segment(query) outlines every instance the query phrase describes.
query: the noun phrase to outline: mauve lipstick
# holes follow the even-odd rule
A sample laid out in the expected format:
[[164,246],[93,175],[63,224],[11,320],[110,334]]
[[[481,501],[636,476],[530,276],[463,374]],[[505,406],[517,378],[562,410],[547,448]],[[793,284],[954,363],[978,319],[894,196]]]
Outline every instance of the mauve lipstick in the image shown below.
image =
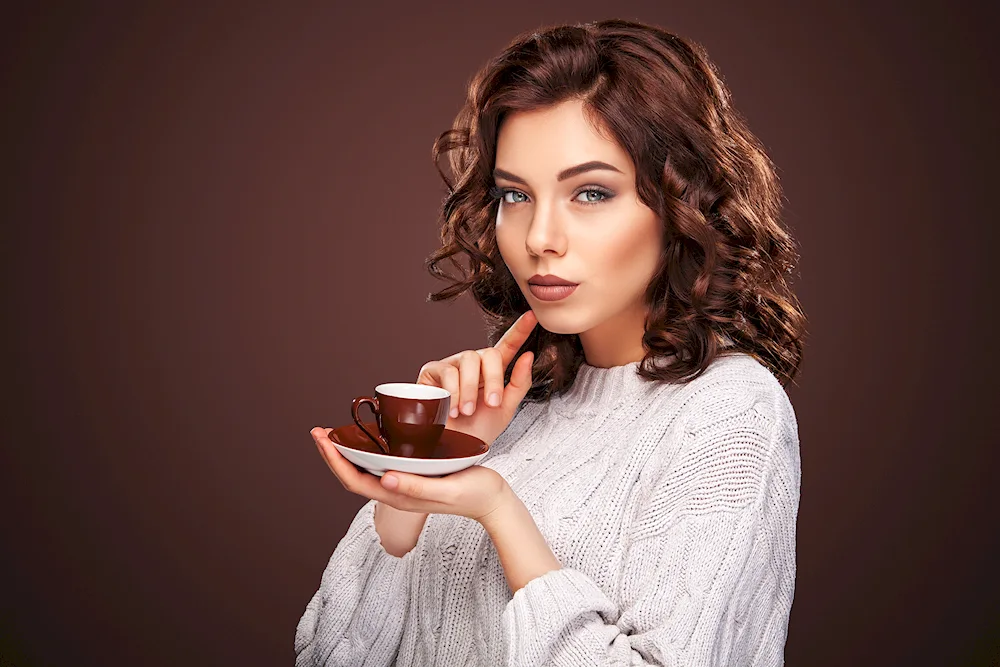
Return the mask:
[[565,298],[574,292],[578,284],[569,281],[551,274],[543,275],[536,274],[528,279],[528,287],[532,294],[541,301],[557,301]]

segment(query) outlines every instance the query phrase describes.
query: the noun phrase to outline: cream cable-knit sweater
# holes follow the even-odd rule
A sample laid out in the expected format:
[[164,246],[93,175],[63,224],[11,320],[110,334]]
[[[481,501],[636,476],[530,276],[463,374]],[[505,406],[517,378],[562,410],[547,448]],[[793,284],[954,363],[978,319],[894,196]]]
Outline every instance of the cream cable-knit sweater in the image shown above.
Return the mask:
[[529,510],[563,568],[533,579],[512,597],[492,542],[478,522],[450,515],[430,515],[414,549],[400,558],[386,553],[373,526],[374,500],[363,506],[335,550],[298,625],[295,638],[296,665],[379,666],[601,666],[605,665],[742,666],[782,665],[796,569],[795,538],[801,474],[797,422],[787,395],[775,377],[754,358],[741,353],[716,359],[701,377],[685,385],[645,381],[635,374],[639,362],[608,368],[583,365],[569,392],[544,403],[524,403],[481,463],[500,472]]

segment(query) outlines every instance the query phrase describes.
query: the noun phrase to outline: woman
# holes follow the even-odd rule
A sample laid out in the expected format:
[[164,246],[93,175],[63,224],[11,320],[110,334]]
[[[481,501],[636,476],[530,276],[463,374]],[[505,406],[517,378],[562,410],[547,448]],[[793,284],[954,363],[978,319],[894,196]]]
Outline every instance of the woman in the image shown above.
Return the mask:
[[449,389],[454,406],[446,427],[474,434],[492,445],[482,464],[440,479],[391,472],[378,479],[344,461],[321,427],[311,432],[326,463],[346,488],[369,499],[337,547],[297,628],[297,665],[781,665],[793,590],[800,467],[796,419],[784,389],[800,366],[805,319],[785,280],[795,261],[794,242],[779,224],[780,192],[771,163],[729,103],[729,96],[700,47],[649,25],[610,20],[556,28],[520,37],[476,77],[454,126],[435,143],[435,160],[448,153],[453,175],[443,209],[443,247],[428,260],[432,275],[448,278],[437,265],[450,258],[463,274],[431,299],[451,299],[469,290],[491,322],[490,346],[424,364],[416,381]]

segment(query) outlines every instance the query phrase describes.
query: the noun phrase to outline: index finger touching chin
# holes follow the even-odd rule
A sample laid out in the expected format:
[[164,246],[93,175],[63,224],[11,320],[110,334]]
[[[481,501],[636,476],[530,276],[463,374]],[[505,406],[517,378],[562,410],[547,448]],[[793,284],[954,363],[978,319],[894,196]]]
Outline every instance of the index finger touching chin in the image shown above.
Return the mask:
[[537,319],[533,311],[529,309],[519,317],[497,342],[494,347],[501,351],[505,368],[530,335],[537,323]]

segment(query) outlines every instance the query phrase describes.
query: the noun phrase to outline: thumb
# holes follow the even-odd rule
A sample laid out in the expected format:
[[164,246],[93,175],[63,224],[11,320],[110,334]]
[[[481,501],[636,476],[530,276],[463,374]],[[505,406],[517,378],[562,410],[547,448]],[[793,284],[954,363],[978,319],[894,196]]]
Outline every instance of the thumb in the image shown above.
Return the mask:
[[505,413],[512,415],[519,404],[532,386],[532,368],[534,357],[533,353],[529,351],[521,355],[517,360],[511,374],[511,378],[503,392],[502,407]]

